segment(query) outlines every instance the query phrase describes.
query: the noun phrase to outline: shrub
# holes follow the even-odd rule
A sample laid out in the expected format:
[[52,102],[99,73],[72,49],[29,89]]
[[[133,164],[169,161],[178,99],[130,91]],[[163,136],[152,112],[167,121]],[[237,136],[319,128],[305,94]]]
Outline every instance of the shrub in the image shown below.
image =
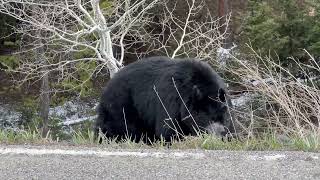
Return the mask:
[[253,48],[255,49],[259,49],[262,56],[266,56],[271,52],[272,57],[279,56],[280,62],[287,65],[292,64],[292,60],[286,58],[291,56],[299,60],[306,60],[309,56],[301,49],[306,49],[317,58],[320,54],[320,38],[319,34],[320,30],[320,20],[318,12],[320,11],[319,2],[314,2],[306,1],[301,4],[296,0],[276,0],[272,1],[262,0],[249,0],[249,8],[248,15],[245,21],[243,41],[250,41]]

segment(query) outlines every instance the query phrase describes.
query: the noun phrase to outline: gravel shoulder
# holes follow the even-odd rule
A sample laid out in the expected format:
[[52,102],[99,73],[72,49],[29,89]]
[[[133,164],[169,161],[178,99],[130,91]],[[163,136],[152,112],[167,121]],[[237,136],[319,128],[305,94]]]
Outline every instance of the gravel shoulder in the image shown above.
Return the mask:
[[283,151],[276,152],[266,151],[257,152],[241,151],[215,151],[193,150],[149,150],[143,149],[125,150],[91,147],[61,146],[16,146],[0,145],[0,179],[320,179],[320,154],[316,153]]

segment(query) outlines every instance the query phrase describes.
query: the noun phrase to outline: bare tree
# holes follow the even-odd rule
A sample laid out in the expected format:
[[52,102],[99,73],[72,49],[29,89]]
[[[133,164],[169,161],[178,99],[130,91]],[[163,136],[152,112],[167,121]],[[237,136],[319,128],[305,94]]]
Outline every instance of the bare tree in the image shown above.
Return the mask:
[[[51,52],[50,58],[60,53],[62,58],[55,57],[46,62],[42,61],[24,60],[16,71],[24,74],[23,82],[33,79],[40,79],[45,73],[42,67],[47,67],[47,70],[58,73],[59,81],[70,78],[72,79],[76,78],[74,74],[77,69],[74,65],[84,62],[96,62],[96,67],[92,73],[100,72],[106,66],[110,73],[111,78],[123,65],[125,51],[133,44],[142,43],[145,47],[147,52],[156,51],[161,52],[170,57],[194,57],[200,59],[211,59],[216,56],[216,49],[220,47],[225,38],[230,18],[228,14],[217,19],[211,15],[204,1],[186,0],[187,8],[183,17],[178,17],[175,3],[172,7],[167,4],[172,1],[154,1],[142,0],[138,1],[122,0],[116,0],[111,2],[109,8],[105,9],[100,7],[100,0],[57,0],[53,1],[43,0],[0,0],[0,13],[6,14],[17,19],[21,22],[21,26],[16,31],[26,37],[31,37],[37,40],[32,43],[28,42],[21,51],[25,52],[41,47],[43,41]],[[158,16],[159,20],[155,21],[148,10],[156,6],[162,10]],[[90,52],[90,57],[84,57],[66,56],[66,54],[78,53],[81,52]],[[134,42],[126,42],[126,36],[136,37]],[[46,34],[46,36],[33,36],[32,31],[43,32],[37,34]],[[115,57],[114,50],[117,46],[120,50],[120,55]],[[156,25],[160,30],[154,34],[152,25]],[[198,18],[199,12],[203,12],[201,19]],[[225,19],[223,24],[219,23],[221,19]],[[225,31],[219,31],[223,25]]]
[[[103,10],[100,6],[100,0],[92,0],[88,1],[76,0],[58,0],[54,1],[38,0],[0,0],[0,13],[6,14],[19,20],[21,23],[20,29],[15,30],[25,36],[31,36],[30,31],[39,31],[44,32],[49,35],[45,37],[39,36],[31,38],[42,39],[50,47],[56,51],[67,53],[72,53],[84,51],[92,51],[92,57],[73,59],[61,59],[57,61],[52,61],[48,64],[43,64],[43,61],[36,62],[24,62],[17,71],[26,75],[25,81],[34,78],[38,78],[45,74],[41,69],[44,66],[48,66],[50,71],[58,71],[62,74],[61,78],[65,77],[63,73],[65,69],[71,69],[66,66],[83,61],[94,61],[100,63],[95,70],[100,71],[103,67],[107,66],[111,77],[123,66],[124,37],[129,33],[132,27],[145,23],[144,14],[158,2],[154,1],[148,3],[144,0],[132,2],[129,0],[112,2],[110,9],[114,11]],[[121,57],[118,59],[115,58],[113,52],[113,43],[117,43],[121,49],[122,53]],[[32,44],[28,44],[28,48],[24,49],[26,51],[31,50],[40,46],[36,41]]]
[[[160,16],[158,22],[153,22],[159,27],[160,31],[151,37],[153,44],[152,51],[159,51],[171,58],[180,57],[190,57],[200,59],[209,59],[214,61],[218,48],[221,47],[226,35],[228,26],[230,19],[230,15],[226,14],[225,16],[219,17],[213,16],[204,1],[190,0],[183,0],[186,7],[183,13],[179,12],[177,5],[177,2],[170,5],[167,3],[171,1],[165,1],[162,5],[162,11]],[[226,28],[224,31],[220,31],[222,26]],[[223,23],[219,22],[224,19]]]

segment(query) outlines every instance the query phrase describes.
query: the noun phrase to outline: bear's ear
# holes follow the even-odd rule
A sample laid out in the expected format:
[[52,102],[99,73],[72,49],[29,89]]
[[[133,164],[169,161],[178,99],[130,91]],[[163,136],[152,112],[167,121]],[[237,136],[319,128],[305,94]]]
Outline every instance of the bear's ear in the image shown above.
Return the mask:
[[193,99],[197,100],[201,100],[203,98],[203,94],[202,93],[197,85],[194,85],[192,90],[193,98]]
[[221,87],[218,91],[218,99],[222,102],[226,102],[226,91],[223,89]]

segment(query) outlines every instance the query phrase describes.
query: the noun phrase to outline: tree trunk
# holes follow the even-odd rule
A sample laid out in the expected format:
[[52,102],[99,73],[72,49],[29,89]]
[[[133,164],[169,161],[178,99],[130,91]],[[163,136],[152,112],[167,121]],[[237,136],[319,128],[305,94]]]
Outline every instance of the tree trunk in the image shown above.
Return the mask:
[[[228,32],[228,33],[223,44],[223,48],[229,49],[232,45],[232,38],[230,33],[231,31],[231,24],[230,22],[229,26],[224,25],[226,22],[226,18],[222,18],[220,21],[220,24],[224,26],[221,26],[220,31],[222,33],[226,31]],[[230,1],[228,0],[219,0],[218,9],[218,17],[222,17],[227,15],[231,12],[231,8]],[[227,28],[229,29],[226,29]]]
[[[40,111],[39,113],[42,120],[42,137],[45,138],[47,137],[49,129],[48,127],[49,121],[49,113],[50,101],[50,97],[49,76],[49,72],[47,68],[45,67],[41,70],[46,73],[44,75],[42,78],[41,82],[41,86],[40,93],[41,91],[40,98]],[[37,55],[38,60],[45,61],[46,61],[46,59],[44,53],[44,47],[40,47],[36,52],[38,53],[38,57]]]

